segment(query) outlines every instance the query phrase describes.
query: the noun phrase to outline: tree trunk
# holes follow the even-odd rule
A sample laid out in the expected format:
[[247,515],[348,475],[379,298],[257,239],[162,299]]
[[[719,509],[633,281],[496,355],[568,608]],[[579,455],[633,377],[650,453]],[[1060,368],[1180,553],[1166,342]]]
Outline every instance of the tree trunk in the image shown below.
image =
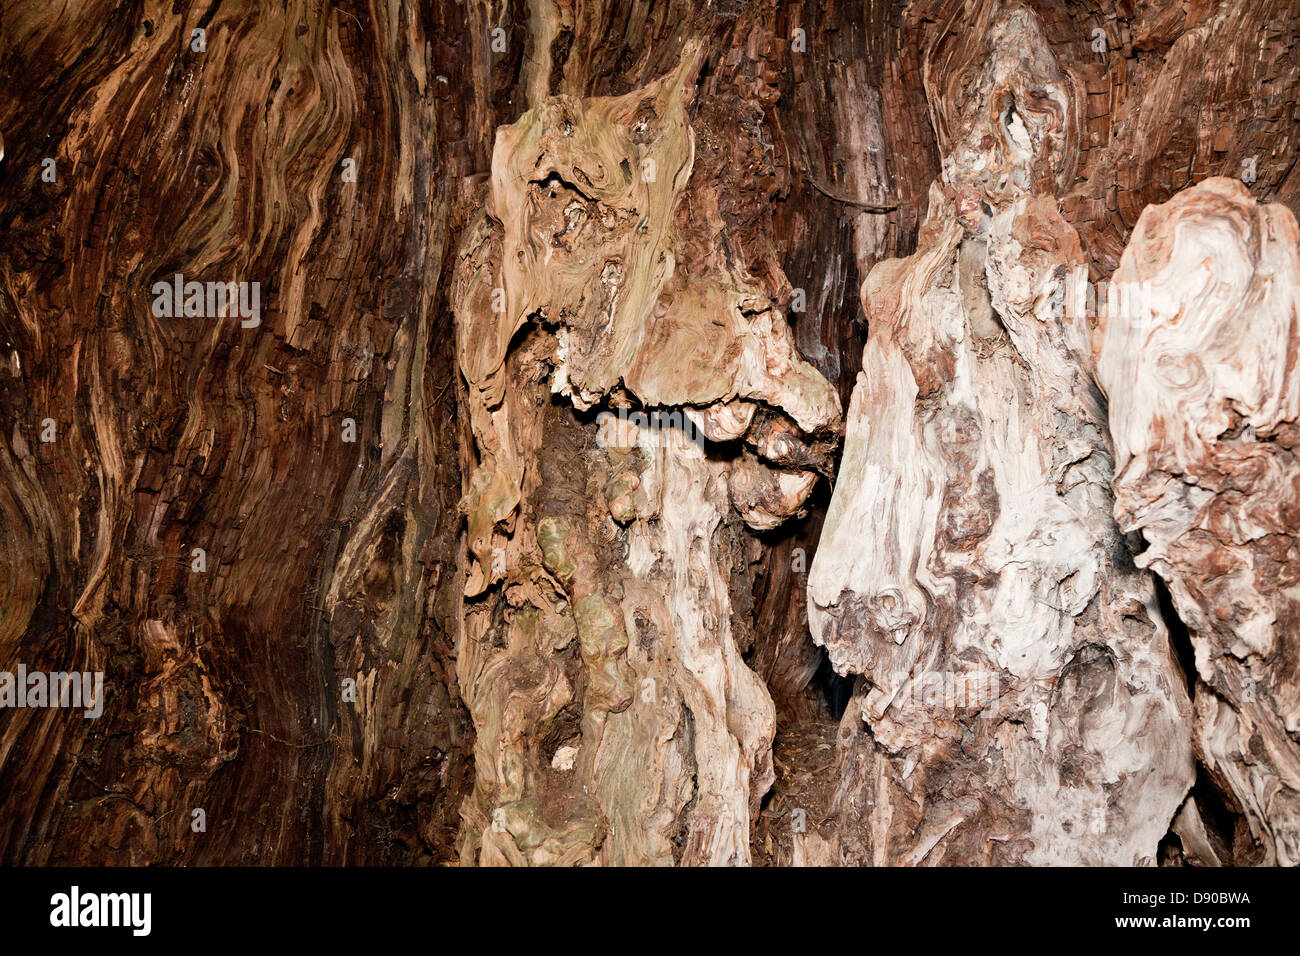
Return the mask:
[[[8,0],[0,10],[0,348],[0,861],[16,863],[423,864],[1296,863],[1300,858],[1297,413],[1300,10],[1281,0],[1181,3],[529,0],[254,4]],[[6,701],[23,672],[103,672],[102,714]],[[258,292],[256,309],[186,308],[189,281]]]

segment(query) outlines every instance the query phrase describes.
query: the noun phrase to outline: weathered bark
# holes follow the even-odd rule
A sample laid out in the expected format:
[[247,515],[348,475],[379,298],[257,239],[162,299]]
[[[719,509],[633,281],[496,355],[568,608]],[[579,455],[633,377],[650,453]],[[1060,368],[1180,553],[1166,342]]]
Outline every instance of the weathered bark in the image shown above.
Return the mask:
[[810,578],[813,636],[826,644],[837,669],[867,678],[847,718],[865,721],[868,736],[852,744],[844,793],[859,797],[861,853],[876,863],[960,862],[1128,864],[1150,862],[1193,778],[1186,697],[1149,581],[1134,571],[1111,515],[1111,458],[1101,403],[1078,354],[1087,334],[1063,315],[1063,276],[1083,261],[1079,242],[1052,199],[1073,170],[1075,90],[1052,55],[1033,12],[1011,7],[945,63],[942,88],[929,87],[944,159],[944,182],[935,186],[917,254],[907,260],[881,263],[872,270],[863,291],[871,332],[851,410],[839,481]]
[[[798,511],[828,458],[803,439],[835,432],[839,402],[829,383],[797,355],[786,324],[762,285],[730,262],[718,202],[728,176],[696,176],[696,139],[686,107],[702,59],[690,43],[676,68],[646,87],[614,98],[548,97],[497,136],[486,221],[473,231],[457,296],[458,348],[479,465],[469,477],[465,505],[472,562],[467,599],[500,584],[495,593],[469,603],[459,656],[463,691],[479,732],[475,797],[466,804],[462,859],[487,862],[748,863],[750,822],[772,780],[773,705],[761,681],[744,665],[732,633],[732,576],[747,552],[733,511],[754,529],[767,530]],[[583,412],[610,401],[620,409],[581,421],[546,401],[548,390]],[[742,444],[724,460],[705,453],[705,442]],[[652,412],[625,420],[631,401]]]
[[[0,709],[0,860],[29,863],[705,863],[1296,862],[1297,844],[1295,314],[1300,8],[1283,0],[1217,2],[520,0],[48,3],[0,3],[0,669],[104,670],[109,687],[102,719],[59,708]],[[261,283],[261,322],[155,313],[152,286],[173,277]],[[1112,290],[1150,279],[1166,296],[1146,312],[1093,307],[1084,291],[1110,278]]]
[[[441,158],[426,146],[443,138],[434,14],[407,7],[328,11],[313,3],[211,7],[152,2],[135,5],[7,3],[3,12],[5,180],[0,214],[4,433],[0,448],[1,668],[106,671],[107,701],[99,721],[62,709],[6,710],[0,720],[0,858],[14,862],[212,863],[413,862],[448,856],[466,771],[468,727],[450,663],[457,487],[449,351],[435,349],[448,207]],[[179,272],[188,279],[260,282],[264,312],[255,328],[230,319],[154,316],[151,284]],[[357,703],[342,701],[342,680],[358,681]],[[57,181],[42,181],[43,156],[54,159]],[[356,182],[340,175],[346,158],[356,159]],[[190,47],[196,28],[206,29],[203,52]],[[355,421],[356,442],[344,441],[344,418]],[[54,422],[54,441],[41,441],[43,419]],[[206,812],[206,832],[195,832],[194,809]]]

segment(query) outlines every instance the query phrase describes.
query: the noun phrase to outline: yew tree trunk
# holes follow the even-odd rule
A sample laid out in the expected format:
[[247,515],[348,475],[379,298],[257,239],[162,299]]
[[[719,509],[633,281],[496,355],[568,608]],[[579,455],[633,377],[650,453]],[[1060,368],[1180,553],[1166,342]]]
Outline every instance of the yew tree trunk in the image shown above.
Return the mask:
[[[3,0],[0,25],[0,862],[30,864],[1295,864],[1300,862],[1300,177],[1300,8],[1285,0],[1178,3],[963,0],[431,0],[78,3]],[[103,673],[102,714],[6,699],[19,671]],[[256,314],[214,313],[185,283],[257,290]]]

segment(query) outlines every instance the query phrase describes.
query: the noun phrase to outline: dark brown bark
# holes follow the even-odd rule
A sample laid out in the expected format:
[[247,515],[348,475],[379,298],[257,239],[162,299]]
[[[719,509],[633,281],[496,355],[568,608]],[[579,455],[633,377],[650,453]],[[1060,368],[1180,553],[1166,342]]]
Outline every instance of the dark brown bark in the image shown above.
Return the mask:
[[[434,76],[469,84],[460,53],[440,38],[467,28],[456,5],[388,17],[302,3],[287,8],[84,4],[56,18],[45,3],[14,4],[4,9],[3,336],[5,344],[3,477],[6,607],[0,654],[7,667],[104,670],[109,703],[98,722],[64,710],[7,710],[2,719],[3,859],[24,862],[413,862],[446,857],[472,735],[458,698],[446,627],[457,599],[455,426],[442,280],[453,167],[471,165],[472,146],[441,133],[471,107]],[[179,271],[189,279],[260,281],[265,310],[259,328],[228,320],[154,318],[150,285]],[[340,680],[360,679],[360,704],[341,704]],[[206,51],[188,48],[192,29],[206,29]],[[191,549],[206,551],[206,572],[191,572]],[[42,182],[42,158],[55,160],[58,181]],[[39,423],[52,418],[57,439],[42,444]],[[342,180],[343,159],[356,159],[356,183]],[[207,832],[192,831],[193,809],[206,811]],[[343,442],[343,419],[355,420],[356,442]]]

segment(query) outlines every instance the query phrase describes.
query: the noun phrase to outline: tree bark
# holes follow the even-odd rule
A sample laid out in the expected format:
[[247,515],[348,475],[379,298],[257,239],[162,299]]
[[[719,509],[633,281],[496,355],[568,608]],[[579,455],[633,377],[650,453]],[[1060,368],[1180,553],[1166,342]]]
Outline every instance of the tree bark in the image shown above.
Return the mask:
[[[1300,777],[1296,669],[1296,360],[1300,9],[1281,0],[1194,2],[670,0],[295,0],[274,4],[6,0],[0,12],[0,716],[0,861],[27,864],[543,864],[1296,863]],[[3,673],[103,672],[103,714],[5,704]],[[162,312],[154,289],[183,281],[258,284],[257,318]]]

